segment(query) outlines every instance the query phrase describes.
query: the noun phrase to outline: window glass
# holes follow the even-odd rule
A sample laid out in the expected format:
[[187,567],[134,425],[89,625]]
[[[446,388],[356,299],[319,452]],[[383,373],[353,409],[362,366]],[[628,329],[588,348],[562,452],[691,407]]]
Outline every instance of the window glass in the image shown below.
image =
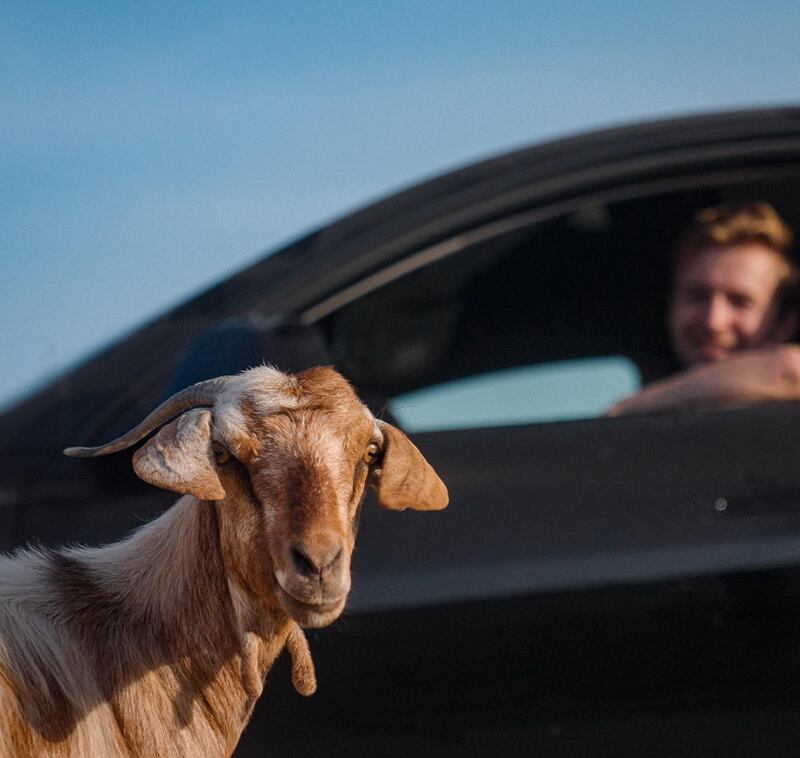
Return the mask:
[[388,409],[405,429],[415,432],[451,429],[488,427],[600,416],[613,403],[641,388],[640,372],[630,359],[619,356],[609,356],[532,365],[488,373],[437,385],[396,396],[388,404]]

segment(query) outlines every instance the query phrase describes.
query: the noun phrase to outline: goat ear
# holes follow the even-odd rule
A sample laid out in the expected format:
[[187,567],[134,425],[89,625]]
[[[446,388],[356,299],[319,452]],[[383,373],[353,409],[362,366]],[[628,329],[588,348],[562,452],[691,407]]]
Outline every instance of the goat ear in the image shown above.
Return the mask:
[[379,503],[386,508],[396,510],[411,508],[417,510],[438,510],[447,506],[449,499],[446,486],[420,452],[404,433],[388,423],[379,421],[384,440],[384,453],[380,468],[375,470],[373,483]]
[[133,467],[139,477],[150,484],[182,494],[190,494],[202,500],[218,500],[224,497],[225,493],[216,470],[211,444],[211,412],[206,409],[194,409],[183,414],[165,426],[133,455]]

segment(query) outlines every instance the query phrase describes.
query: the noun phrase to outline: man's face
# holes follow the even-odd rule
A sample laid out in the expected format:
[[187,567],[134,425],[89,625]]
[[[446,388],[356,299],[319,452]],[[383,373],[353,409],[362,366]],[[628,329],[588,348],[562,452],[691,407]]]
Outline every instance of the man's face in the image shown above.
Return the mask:
[[777,291],[787,272],[786,264],[776,252],[759,243],[743,243],[730,246],[715,246],[698,251],[679,264],[670,309],[669,323],[673,346],[678,358],[687,365],[720,360],[734,352],[788,340],[794,328],[794,316],[778,318]]

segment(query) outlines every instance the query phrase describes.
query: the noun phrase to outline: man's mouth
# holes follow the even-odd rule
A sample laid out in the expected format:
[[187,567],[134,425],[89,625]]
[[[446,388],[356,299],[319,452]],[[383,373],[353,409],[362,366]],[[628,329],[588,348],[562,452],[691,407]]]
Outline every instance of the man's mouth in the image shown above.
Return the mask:
[[695,334],[686,334],[686,343],[690,346],[697,359],[703,362],[714,362],[728,357],[736,350],[737,344],[737,339],[726,339],[723,335],[715,334],[710,334],[703,332],[695,332]]

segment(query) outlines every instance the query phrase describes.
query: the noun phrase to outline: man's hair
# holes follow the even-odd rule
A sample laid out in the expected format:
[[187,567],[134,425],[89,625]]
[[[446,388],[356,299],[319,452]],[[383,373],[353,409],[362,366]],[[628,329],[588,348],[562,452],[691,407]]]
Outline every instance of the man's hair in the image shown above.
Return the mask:
[[726,246],[752,242],[758,242],[772,249],[786,259],[789,264],[793,263],[790,254],[793,237],[792,231],[771,205],[765,202],[751,202],[743,204],[715,206],[699,211],[678,240],[677,250],[679,259],[705,248],[715,246]]
[[675,271],[685,261],[704,249],[748,243],[759,243],[774,251],[787,266],[778,295],[781,310],[797,309],[798,282],[800,278],[792,250],[794,236],[790,228],[770,204],[762,201],[754,201],[745,203],[715,206],[698,211],[677,241],[673,263]]

